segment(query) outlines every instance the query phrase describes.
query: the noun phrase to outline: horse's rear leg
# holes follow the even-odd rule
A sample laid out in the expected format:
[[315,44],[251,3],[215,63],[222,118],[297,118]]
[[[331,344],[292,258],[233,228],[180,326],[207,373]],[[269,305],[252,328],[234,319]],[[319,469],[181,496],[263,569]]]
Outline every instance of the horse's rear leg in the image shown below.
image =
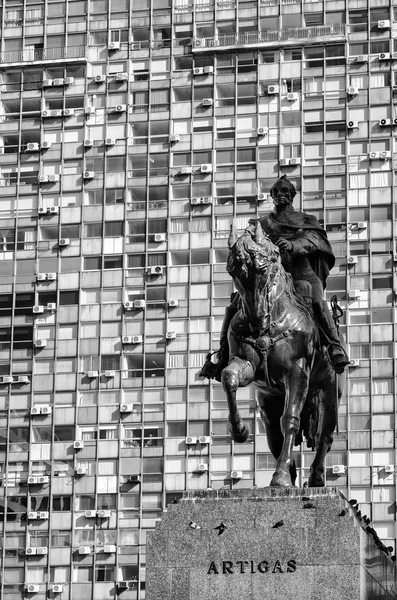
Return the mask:
[[232,439],[238,443],[244,443],[247,439],[249,435],[249,430],[247,426],[241,418],[237,407],[236,394],[238,387],[244,387],[250,384],[254,378],[254,370],[251,363],[238,357],[233,357],[228,366],[222,372],[221,381],[227,397],[229,410],[230,432]]

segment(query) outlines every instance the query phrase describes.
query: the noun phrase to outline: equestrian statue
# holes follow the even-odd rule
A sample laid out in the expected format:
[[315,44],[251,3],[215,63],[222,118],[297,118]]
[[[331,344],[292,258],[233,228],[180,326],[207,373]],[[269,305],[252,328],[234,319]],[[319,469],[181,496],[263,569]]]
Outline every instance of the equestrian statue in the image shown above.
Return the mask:
[[271,481],[270,486],[290,486],[295,484],[296,469],[292,454],[293,446],[301,443],[304,434],[308,447],[316,450],[308,483],[309,487],[324,486],[324,463],[326,454],[330,450],[337,421],[338,404],[342,394],[344,381],[343,371],[350,362],[336,324],[341,312],[334,298],[332,315],[323,297],[327,277],[336,260],[325,231],[314,216],[295,210],[292,203],[297,190],[284,175],[270,188],[275,210],[260,219],[251,221],[242,235],[238,236],[233,225],[230,234],[227,270],[233,279],[237,292],[232,295],[232,301],[226,312],[221,334],[218,362],[213,364],[210,353],[199,375],[221,381],[228,400],[231,438],[236,442],[243,443],[248,439],[249,429],[239,415],[236,398],[236,389],[254,383],[258,390],[258,401],[271,452],[277,460],[276,470]]

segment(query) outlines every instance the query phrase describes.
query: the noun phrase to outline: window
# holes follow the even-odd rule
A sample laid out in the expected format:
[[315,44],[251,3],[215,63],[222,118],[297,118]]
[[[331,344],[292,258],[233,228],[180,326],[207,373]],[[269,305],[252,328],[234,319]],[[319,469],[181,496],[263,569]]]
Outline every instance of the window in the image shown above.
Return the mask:
[[76,291],[62,291],[60,292],[59,303],[61,305],[75,305],[79,303],[79,290],[74,290]]
[[[69,547],[71,544],[71,532],[69,531],[61,531],[53,530],[51,533],[51,546],[54,547]],[[53,577],[51,579],[54,581]]]
[[99,582],[112,581],[114,580],[114,572],[115,568],[114,565],[96,565],[95,570],[95,581]]
[[55,511],[63,511],[70,512],[72,503],[71,500],[71,496],[53,496],[52,501],[52,510]]

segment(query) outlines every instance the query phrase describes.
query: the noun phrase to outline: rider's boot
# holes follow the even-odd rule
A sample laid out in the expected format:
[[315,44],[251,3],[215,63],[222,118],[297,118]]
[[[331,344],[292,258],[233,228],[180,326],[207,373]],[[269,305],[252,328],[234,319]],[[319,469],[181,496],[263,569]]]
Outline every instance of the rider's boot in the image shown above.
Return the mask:
[[229,325],[233,317],[238,310],[239,296],[238,292],[231,295],[231,303],[225,310],[225,314],[220,335],[220,348],[216,355],[217,357],[217,362],[216,364],[211,361],[211,353],[207,354],[205,362],[198,376],[214,379],[221,383],[221,374],[223,369],[228,365],[229,359],[229,346],[227,336]]
[[320,326],[328,343],[327,350],[332,366],[336,373],[342,374],[345,368],[349,363],[350,361],[342,345],[338,335],[336,327],[326,302],[322,301],[321,303],[315,303],[315,313]]

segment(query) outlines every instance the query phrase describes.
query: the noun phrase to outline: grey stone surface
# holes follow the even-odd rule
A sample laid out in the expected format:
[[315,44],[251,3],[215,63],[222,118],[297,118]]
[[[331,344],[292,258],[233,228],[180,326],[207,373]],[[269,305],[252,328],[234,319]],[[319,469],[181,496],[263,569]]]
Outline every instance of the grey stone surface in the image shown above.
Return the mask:
[[[179,504],[170,506],[162,520],[148,536],[147,549],[146,600],[264,600],[383,600],[396,599],[396,571],[394,563],[380,551],[342,495],[334,488],[306,489],[290,488],[284,489],[266,488],[262,490],[250,490],[186,493]],[[216,527],[223,521],[227,527],[220,536]],[[346,516],[339,516],[342,509],[347,509]],[[281,521],[284,525],[274,529],[275,524]],[[191,522],[197,523],[198,528],[190,527]]]

